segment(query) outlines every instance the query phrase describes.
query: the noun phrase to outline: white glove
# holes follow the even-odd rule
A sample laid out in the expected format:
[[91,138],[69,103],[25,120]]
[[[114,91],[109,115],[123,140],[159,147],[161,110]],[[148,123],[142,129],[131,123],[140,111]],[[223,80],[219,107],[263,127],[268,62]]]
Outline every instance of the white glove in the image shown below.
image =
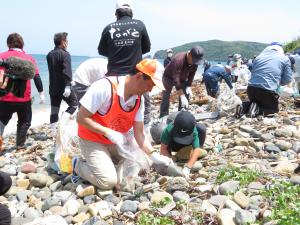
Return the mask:
[[40,100],[40,104],[44,104],[45,102],[45,96],[44,92],[39,92]]
[[168,165],[173,164],[173,163],[172,159],[166,156],[162,155],[157,152],[155,152],[151,154],[150,158],[153,162],[153,164],[157,164],[158,165],[160,164],[168,166]]
[[190,174],[190,168],[189,168],[185,165],[182,171],[185,177],[188,178]]
[[186,94],[188,94],[190,98],[193,96],[193,95],[191,87],[187,86],[189,87],[186,87]]
[[64,91],[63,96],[67,98],[69,97],[71,93],[71,89],[70,86],[66,86]]
[[119,145],[123,145],[125,143],[125,139],[123,134],[117,131],[113,130],[109,128],[107,128],[105,132],[105,135],[103,135],[109,139],[109,140],[115,144]]
[[181,106],[186,109],[188,108],[189,104],[188,100],[184,94],[183,94],[181,95],[180,96],[181,102]]

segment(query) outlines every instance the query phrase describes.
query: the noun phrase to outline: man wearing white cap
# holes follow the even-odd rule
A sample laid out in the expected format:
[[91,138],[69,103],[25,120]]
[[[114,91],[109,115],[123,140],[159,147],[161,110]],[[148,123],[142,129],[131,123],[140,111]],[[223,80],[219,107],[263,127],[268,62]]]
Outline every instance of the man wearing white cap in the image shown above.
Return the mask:
[[118,182],[118,177],[114,162],[117,164],[122,158],[118,152],[118,148],[126,143],[125,135],[132,127],[134,132],[134,138],[141,149],[148,155],[154,164],[163,164],[167,165],[172,162],[168,157],[160,155],[158,152],[154,152],[154,150],[144,134],[143,116],[144,108],[144,101],[142,95],[146,92],[150,92],[155,85],[163,90],[162,75],[163,67],[157,60],[149,59],[145,59],[136,65],[138,72],[133,75],[129,75],[120,77],[107,77],[94,82],[80,101],[81,106],[77,116],[78,126],[78,134],[80,138],[80,148],[85,160],[74,158],[72,162],[74,174],[72,181],[75,182],[77,177],[75,175],[79,176],[101,189],[112,189]]
[[[115,14],[118,20],[109,24],[104,28],[99,44],[98,49],[99,54],[108,58],[107,72],[106,76],[121,76],[136,73],[135,65],[142,60],[142,56],[150,51],[151,45],[146,27],[142,21],[132,18],[133,16],[132,10],[133,10],[132,2],[129,0],[118,0],[116,4],[116,9]],[[144,93],[145,103],[145,116],[144,123],[147,124],[150,122],[150,113],[151,107],[149,93]]]

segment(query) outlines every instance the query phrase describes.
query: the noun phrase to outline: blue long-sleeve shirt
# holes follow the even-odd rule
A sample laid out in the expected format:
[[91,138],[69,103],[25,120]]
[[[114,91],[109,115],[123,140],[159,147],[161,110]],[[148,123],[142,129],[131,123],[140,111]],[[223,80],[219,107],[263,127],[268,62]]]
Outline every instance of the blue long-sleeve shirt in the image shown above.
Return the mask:
[[231,90],[233,87],[230,78],[230,73],[226,72],[224,66],[220,65],[214,65],[216,66],[212,66],[206,70],[203,76],[204,80],[205,79],[209,77],[209,79],[212,79],[216,82],[218,82],[224,79],[226,83],[229,87]]
[[290,61],[288,57],[280,53],[275,50],[264,50],[253,62],[252,73],[251,78],[249,82],[249,86],[251,86],[266,89],[272,91],[276,91],[279,85],[286,85],[291,82],[292,78],[292,73]]

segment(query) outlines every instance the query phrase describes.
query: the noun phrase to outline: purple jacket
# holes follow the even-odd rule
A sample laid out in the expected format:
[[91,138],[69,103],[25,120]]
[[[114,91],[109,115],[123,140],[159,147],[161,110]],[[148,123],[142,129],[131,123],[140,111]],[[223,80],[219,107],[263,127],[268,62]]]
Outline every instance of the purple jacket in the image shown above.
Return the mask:
[[194,79],[194,77],[198,67],[197,65],[189,65],[187,61],[187,52],[182,52],[175,55],[165,69],[163,76],[163,78],[166,78],[172,81],[173,81],[174,84],[176,88],[176,90],[182,89],[182,84],[183,82],[187,82],[187,86],[191,86],[192,83]]

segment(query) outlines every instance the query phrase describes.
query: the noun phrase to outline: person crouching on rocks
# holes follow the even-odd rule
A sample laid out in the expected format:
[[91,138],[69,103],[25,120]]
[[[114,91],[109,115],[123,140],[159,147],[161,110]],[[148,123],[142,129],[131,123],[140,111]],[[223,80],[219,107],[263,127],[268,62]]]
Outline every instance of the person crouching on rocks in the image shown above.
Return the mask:
[[191,169],[197,160],[202,157],[206,156],[207,152],[201,148],[205,142],[206,134],[206,127],[201,124],[197,124],[194,116],[190,112],[186,111],[180,111],[176,116],[174,122],[168,124],[168,125],[164,130],[161,136],[161,142],[160,153],[165,156],[171,157],[173,152],[177,152],[175,158],[179,159],[179,158],[187,160],[187,163],[184,165],[183,172],[186,177],[188,177]]
[[137,72],[134,75],[106,77],[93,83],[80,101],[81,106],[77,116],[79,141],[81,152],[85,159],[73,158],[72,164],[73,168],[72,182],[76,182],[78,176],[90,182],[90,183],[103,190],[111,189],[121,182],[119,179],[115,165],[123,159],[120,155],[118,151],[119,146],[123,146],[126,144],[125,135],[132,127],[134,132],[134,138],[141,149],[147,154],[154,164],[160,164],[169,165],[173,160],[154,151],[154,150],[144,133],[144,100],[142,95],[146,92],[150,92],[155,85],[163,91],[162,75],[163,67],[157,60],[149,59],[144,59],[136,65]]

